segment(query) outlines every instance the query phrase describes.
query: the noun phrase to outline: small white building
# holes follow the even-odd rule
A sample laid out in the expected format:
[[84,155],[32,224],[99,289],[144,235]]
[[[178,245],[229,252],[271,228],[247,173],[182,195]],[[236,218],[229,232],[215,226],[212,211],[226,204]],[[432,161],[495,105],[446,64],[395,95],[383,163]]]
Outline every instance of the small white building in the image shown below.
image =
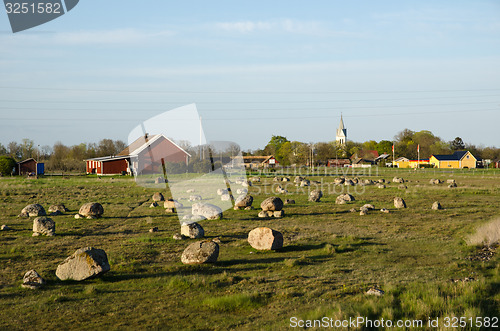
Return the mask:
[[347,130],[344,125],[342,115],[341,116],[340,123],[336,133],[336,140],[337,144],[341,145],[345,145],[346,144],[347,136]]

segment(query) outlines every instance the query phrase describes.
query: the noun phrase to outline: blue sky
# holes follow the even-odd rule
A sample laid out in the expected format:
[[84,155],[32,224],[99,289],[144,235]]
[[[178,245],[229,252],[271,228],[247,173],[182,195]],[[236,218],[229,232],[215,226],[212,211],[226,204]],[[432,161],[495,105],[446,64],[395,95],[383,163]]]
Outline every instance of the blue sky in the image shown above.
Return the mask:
[[26,31],[12,34],[5,10],[0,15],[0,143],[29,138],[41,145],[51,145],[57,141],[70,145],[82,142],[96,142],[104,138],[127,140],[130,131],[143,121],[174,108],[195,103],[203,121],[204,132],[209,140],[228,140],[236,142],[245,150],[264,147],[272,135],[283,135],[289,139],[307,142],[333,141],[341,112],[348,130],[348,139],[356,141],[391,139],[402,129],[429,130],[448,141],[459,135],[467,143],[500,147],[498,128],[500,120],[500,1],[252,1],[171,2],[159,1],[108,1],[82,0],[72,11],[53,21]]

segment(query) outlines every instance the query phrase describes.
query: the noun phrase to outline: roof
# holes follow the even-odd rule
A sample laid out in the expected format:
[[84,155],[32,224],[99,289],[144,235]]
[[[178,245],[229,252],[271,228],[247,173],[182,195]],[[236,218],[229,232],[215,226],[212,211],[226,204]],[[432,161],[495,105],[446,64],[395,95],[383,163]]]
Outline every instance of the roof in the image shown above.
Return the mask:
[[270,156],[244,156],[242,157],[244,162],[247,161],[246,163],[250,163],[253,161],[263,163],[267,162],[269,160],[275,156],[271,155],[268,155]]
[[404,162],[408,162],[409,160],[408,158],[404,157],[400,157],[396,159],[395,158],[394,162],[399,162],[403,161]]
[[108,161],[115,160],[126,159],[130,157],[127,155],[123,156],[112,156],[98,157],[89,159],[85,159],[85,161]]
[[374,161],[378,161],[382,159],[387,159],[389,156],[390,155],[385,153],[381,155],[377,157],[376,157]]
[[158,140],[162,138],[168,141],[176,147],[190,157],[191,155],[173,141],[162,134],[156,134],[150,136],[146,134],[145,136],[142,136],[137,139],[131,144],[118,154],[116,156],[136,156],[153,143]]
[[468,153],[469,153],[475,158],[469,151],[457,151],[450,155],[431,155],[434,157],[438,160],[441,161],[459,161]]
[[37,163],[35,159],[33,158],[29,158],[27,159],[16,163],[19,164],[26,163],[31,161],[35,161],[33,162]]

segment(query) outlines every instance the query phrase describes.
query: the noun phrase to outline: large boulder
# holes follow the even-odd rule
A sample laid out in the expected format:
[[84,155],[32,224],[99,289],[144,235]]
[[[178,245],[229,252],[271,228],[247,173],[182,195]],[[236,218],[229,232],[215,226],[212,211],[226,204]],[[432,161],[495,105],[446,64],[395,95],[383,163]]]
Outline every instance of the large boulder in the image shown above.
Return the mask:
[[275,230],[265,227],[258,227],[249,232],[248,237],[248,241],[250,245],[254,248],[258,250],[275,250],[283,248],[283,237],[281,233]]
[[345,178],[343,177],[339,177],[334,179],[334,184],[339,185],[341,185],[345,182]]
[[282,209],[283,207],[283,201],[278,197],[270,197],[266,199],[261,203],[261,207],[263,211],[278,211]]
[[79,281],[96,277],[110,270],[110,267],[107,256],[104,250],[91,247],[84,247],[86,248],[81,248],[76,251],[69,257],[65,259],[62,263],[57,266],[56,275],[60,280],[74,280]]
[[169,181],[167,180],[163,177],[158,177],[156,178],[155,179],[155,184],[161,184],[166,183]]
[[321,190],[314,190],[309,193],[309,197],[308,200],[312,202],[319,202],[323,194]]
[[183,223],[181,226],[181,235],[194,239],[204,238],[204,230],[202,226],[195,222],[191,222],[193,223]]
[[21,212],[20,217],[31,217],[46,216],[46,212],[44,208],[39,204],[30,204],[23,208]]
[[159,201],[163,201],[165,200],[163,194],[159,192],[155,192],[152,197],[153,201],[157,202]]
[[336,204],[344,204],[351,201],[355,201],[355,198],[350,194],[347,193],[339,195],[336,199]]
[[406,208],[406,204],[404,200],[400,197],[395,197],[394,200],[394,204],[395,208]]
[[223,188],[217,190],[217,194],[220,196],[228,194],[228,190],[226,189],[221,189]]
[[192,214],[202,216],[209,220],[214,220],[221,219],[223,216],[222,209],[217,206],[211,204],[205,203],[196,203],[192,205]]
[[185,264],[193,264],[212,263],[216,263],[219,253],[219,245],[212,241],[200,241],[191,244],[184,250],[181,256],[181,262]]
[[101,217],[104,212],[104,210],[101,204],[100,203],[90,202],[92,203],[87,203],[81,206],[78,213],[79,214],[85,217]]
[[68,210],[65,206],[64,204],[59,204],[55,205],[51,205],[48,209],[48,212],[51,213],[59,214],[67,212]]
[[164,208],[172,209],[176,209],[183,208],[183,204],[177,201],[172,199],[169,199],[164,202]]
[[30,271],[26,272],[23,278],[23,282],[21,286],[24,288],[34,289],[38,289],[42,287],[45,284],[45,280],[34,270],[28,270]]
[[440,179],[431,179],[430,182],[430,184],[435,185],[439,184],[441,183]]
[[55,223],[51,218],[45,217],[38,217],[34,219],[33,224],[33,235],[31,236],[37,236],[41,235],[54,236],[55,234]]
[[405,182],[403,178],[398,177],[394,177],[393,180],[394,183],[403,183]]
[[252,205],[253,201],[253,197],[250,195],[242,195],[238,197],[237,198],[235,201],[235,207],[238,209],[243,209]]

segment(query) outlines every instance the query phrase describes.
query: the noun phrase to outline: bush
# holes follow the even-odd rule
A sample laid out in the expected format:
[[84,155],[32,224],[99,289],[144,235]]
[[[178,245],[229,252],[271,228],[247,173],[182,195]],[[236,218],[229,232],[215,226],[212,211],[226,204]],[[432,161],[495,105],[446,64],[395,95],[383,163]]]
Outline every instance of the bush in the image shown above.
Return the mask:
[[478,228],[476,232],[468,237],[466,240],[469,245],[478,245],[476,246],[483,245],[487,246],[498,245],[500,242],[500,217],[489,222]]
[[0,156],[0,174],[3,175],[3,176],[12,174],[12,170],[15,169],[16,163],[14,159],[10,157],[6,156]]

